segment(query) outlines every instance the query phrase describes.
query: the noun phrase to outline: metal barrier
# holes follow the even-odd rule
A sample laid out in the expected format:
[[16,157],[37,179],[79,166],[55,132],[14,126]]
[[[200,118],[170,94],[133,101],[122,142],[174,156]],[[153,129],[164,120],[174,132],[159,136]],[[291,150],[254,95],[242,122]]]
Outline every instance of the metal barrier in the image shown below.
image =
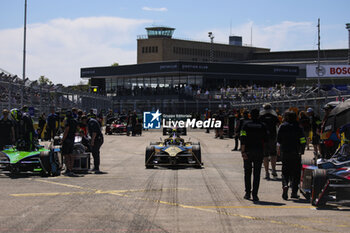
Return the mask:
[[227,109],[251,109],[256,108],[260,109],[264,103],[270,102],[274,109],[278,109],[281,113],[292,107],[301,110],[305,110],[309,107],[312,107],[317,114],[323,115],[323,111],[322,109],[325,104],[332,101],[346,99],[350,98],[350,95],[344,95],[340,97],[338,96],[312,97],[291,99],[271,100],[247,101],[217,100],[190,100],[168,99],[149,100],[141,99],[137,100],[133,99],[129,100],[119,100],[113,102],[113,109],[116,109],[121,112],[131,110],[135,110],[139,112],[160,110],[160,112],[168,114],[173,113],[183,114],[198,113],[204,113],[207,108],[214,112],[222,108]]
[[21,96],[23,91],[23,105],[27,105],[29,107],[34,107],[36,114],[45,112],[48,113],[51,107],[55,107],[57,109],[68,109],[74,107],[87,111],[92,108],[99,110],[106,109],[106,110],[112,107],[112,103],[111,99],[105,96],[90,93],[71,90],[61,85],[39,85],[34,82],[23,83],[11,81],[1,80],[0,83],[0,107],[3,109],[21,108]]

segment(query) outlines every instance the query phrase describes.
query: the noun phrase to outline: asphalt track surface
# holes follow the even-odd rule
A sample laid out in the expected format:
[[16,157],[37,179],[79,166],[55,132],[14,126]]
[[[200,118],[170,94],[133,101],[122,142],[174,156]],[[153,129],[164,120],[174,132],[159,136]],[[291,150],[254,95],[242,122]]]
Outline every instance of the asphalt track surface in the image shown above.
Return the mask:
[[[244,199],[243,165],[240,153],[231,151],[233,144],[233,139],[214,139],[212,134],[207,134],[202,131],[189,132],[185,139],[201,142],[204,169],[186,168],[171,169],[167,168],[145,169],[144,164],[145,147],[152,141],[157,141],[162,136],[160,132],[146,132],[140,137],[131,137],[115,135],[106,136],[102,151],[101,169],[108,173],[101,175],[89,174],[76,178],[62,176],[45,178],[35,175],[24,175],[13,180],[5,174],[0,174],[0,232],[196,232],[350,232],[350,207],[331,205],[323,209],[316,209],[303,199],[284,201],[281,197],[281,179],[269,181],[262,179],[259,193],[260,203],[255,203]],[[308,151],[305,157],[310,157],[312,153]],[[278,174],[280,179],[280,165]]]

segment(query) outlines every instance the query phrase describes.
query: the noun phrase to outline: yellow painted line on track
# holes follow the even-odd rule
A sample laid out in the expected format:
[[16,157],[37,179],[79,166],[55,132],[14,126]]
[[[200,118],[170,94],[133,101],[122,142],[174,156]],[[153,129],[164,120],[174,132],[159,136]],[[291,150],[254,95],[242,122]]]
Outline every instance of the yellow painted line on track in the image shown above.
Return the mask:
[[73,185],[62,183],[51,181],[39,179],[35,179],[35,181],[39,181],[40,182],[52,184],[57,185],[68,187],[72,188],[81,189],[88,190],[92,190],[97,191],[97,189],[93,189],[81,187],[82,186]]
[[51,196],[60,196],[77,195],[92,194],[92,192],[59,192],[55,193],[33,193],[15,194],[10,194],[10,196],[19,197],[34,197]]
[[254,209],[311,209],[314,207],[310,206],[195,206],[196,208],[207,209],[251,209],[249,208]]
[[[105,190],[107,191],[101,190],[95,190],[84,192],[64,192],[44,193],[32,193],[14,194],[10,194],[10,196],[17,197],[34,197],[53,196],[59,196],[78,195],[97,194],[111,194],[121,196],[129,196],[122,193],[135,192],[145,192],[160,191],[175,190],[175,189],[168,188],[165,189],[152,189],[146,190],[148,189],[130,190]],[[182,190],[180,189],[176,189],[177,190]],[[184,190],[186,190],[187,189],[182,189]],[[57,182],[54,183],[57,184]]]
[[[200,211],[212,213],[228,216],[237,217],[244,219],[262,221],[280,225],[284,225],[296,228],[320,232],[330,232],[324,229],[315,228],[304,225],[291,223],[269,219],[261,217],[257,217],[232,213],[224,211],[218,210],[218,207],[212,206],[214,208],[204,208],[207,207],[212,207],[210,206],[205,206],[201,207],[181,204],[180,203],[168,202],[159,200],[155,200],[147,198],[135,197],[126,194],[124,193],[130,192],[134,192],[159,191],[166,190],[164,189],[154,189],[146,190],[148,189],[132,190],[114,190],[106,191],[94,189],[86,188],[79,186],[44,180],[38,179],[36,181],[68,187],[86,190],[92,190],[89,192],[83,192],[49,193],[48,195],[54,196],[58,194],[59,195],[74,195],[79,194],[77,195],[90,194],[107,194],[119,196],[128,198],[132,198],[136,200],[140,200],[153,202],[170,206],[174,206],[189,209],[199,210]],[[38,193],[36,194],[12,194],[13,196],[16,195],[18,198],[18,195],[31,195],[42,196],[46,193]],[[343,225],[339,225],[339,227],[343,227]],[[175,190],[170,188],[168,190]],[[275,208],[277,206],[272,206]]]
[[347,228],[350,227],[350,225],[337,225],[337,227]]
[[262,217],[257,217],[239,214],[226,212],[218,210],[202,208],[194,206],[181,204],[177,203],[163,201],[150,199],[146,198],[132,197],[132,198],[140,200],[149,201],[153,202],[167,205],[180,207],[188,209],[193,209],[211,213],[219,214],[228,216],[237,217],[244,219],[253,220],[258,220],[267,222],[280,225],[287,225],[293,227],[295,227],[301,229],[310,230],[320,232],[328,232],[327,230],[315,228],[304,225],[285,222],[267,219]]

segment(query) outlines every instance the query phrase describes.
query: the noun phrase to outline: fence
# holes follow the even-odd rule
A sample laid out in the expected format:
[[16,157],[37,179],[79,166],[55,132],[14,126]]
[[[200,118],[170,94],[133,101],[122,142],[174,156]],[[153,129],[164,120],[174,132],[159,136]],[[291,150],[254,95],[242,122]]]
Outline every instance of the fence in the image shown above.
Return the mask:
[[182,114],[199,113],[203,113],[207,109],[214,111],[216,111],[221,108],[228,109],[251,109],[256,108],[260,109],[264,103],[268,102],[272,104],[273,108],[283,112],[292,107],[304,110],[309,107],[313,108],[318,115],[323,115],[323,106],[327,103],[338,100],[346,99],[350,98],[350,95],[332,95],[328,96],[306,95],[295,97],[296,98],[289,98],[285,97],[280,99],[271,99],[271,98],[252,100],[240,100],[235,101],[231,99],[212,100],[208,99],[208,100],[165,99],[139,99],[119,100],[113,102],[113,108],[121,111],[136,110],[137,112],[152,111],[159,109],[163,113],[167,114],[174,113]]
[[96,94],[79,91],[74,91],[61,85],[40,85],[35,82],[28,81],[24,82],[15,77],[13,77],[6,75],[0,75],[0,107],[3,109],[21,108],[21,97],[23,92],[23,105],[26,105],[35,109],[35,115],[38,116],[38,114],[43,112],[48,113],[51,107],[55,107],[55,109],[68,109],[74,107],[87,111],[92,108],[99,110],[106,109],[106,110],[112,107],[112,102],[110,98]]

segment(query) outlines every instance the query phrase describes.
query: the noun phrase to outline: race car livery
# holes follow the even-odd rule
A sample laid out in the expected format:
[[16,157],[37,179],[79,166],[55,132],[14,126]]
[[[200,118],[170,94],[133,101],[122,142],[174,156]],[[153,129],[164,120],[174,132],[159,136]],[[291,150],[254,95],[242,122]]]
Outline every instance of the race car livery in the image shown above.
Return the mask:
[[53,147],[50,149],[46,149],[41,146],[37,146],[35,151],[24,151],[18,150],[14,147],[9,147],[4,150],[0,151],[0,169],[5,171],[9,171],[11,175],[17,175],[23,172],[37,172],[44,176],[55,175],[59,175],[63,163],[59,147]]
[[350,201],[350,157],[347,152],[350,147],[350,145],[345,144],[331,159],[325,160],[320,159],[315,163],[311,160],[302,160],[302,171],[300,185],[300,190],[306,199],[310,199],[313,206],[322,206],[331,201],[340,203]]
[[145,164],[146,168],[152,168],[155,166],[191,166],[197,168],[202,168],[201,151],[199,143],[185,142],[185,140],[174,133],[173,135],[166,139],[162,142],[155,142],[151,143],[146,149],[145,158]]

